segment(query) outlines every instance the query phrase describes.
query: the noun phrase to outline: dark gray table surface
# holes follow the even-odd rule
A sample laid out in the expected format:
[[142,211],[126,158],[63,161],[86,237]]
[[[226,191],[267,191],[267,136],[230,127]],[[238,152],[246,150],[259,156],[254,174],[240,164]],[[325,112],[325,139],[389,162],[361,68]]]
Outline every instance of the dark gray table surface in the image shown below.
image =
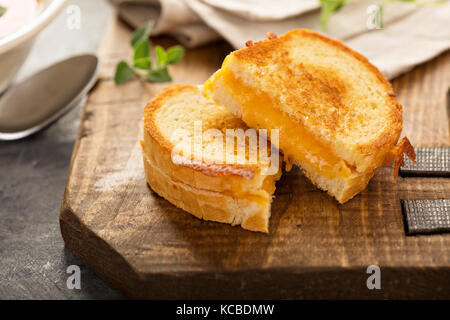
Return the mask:
[[[122,298],[121,294],[112,288],[65,248],[60,232],[58,218],[73,147],[83,106],[79,105],[50,127],[31,137],[20,141],[10,142],[0,141],[0,299],[115,299]],[[105,0],[72,0],[68,4],[80,6],[81,12],[81,29],[72,31],[64,27],[68,13],[65,9],[60,15],[39,37],[30,57],[19,75],[18,81],[43,66],[71,55],[83,52],[97,50],[111,9]],[[81,289],[68,289],[66,283],[68,278],[67,269],[69,265],[78,265],[81,270]]]

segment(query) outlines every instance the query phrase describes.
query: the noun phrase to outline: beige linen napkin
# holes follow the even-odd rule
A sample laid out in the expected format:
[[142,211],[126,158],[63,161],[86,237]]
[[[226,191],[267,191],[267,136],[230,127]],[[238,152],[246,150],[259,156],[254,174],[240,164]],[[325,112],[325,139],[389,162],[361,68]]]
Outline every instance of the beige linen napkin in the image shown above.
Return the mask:
[[[268,31],[282,34],[289,30],[297,28],[306,28],[322,32],[319,18],[320,14],[318,2],[314,0],[197,0],[142,0],[138,1],[122,0],[111,0],[119,4],[119,11],[123,18],[136,27],[142,24],[149,19],[154,19],[157,23],[153,34],[165,33],[175,36],[186,46],[191,47],[206,43],[223,37],[236,48],[243,47],[246,41],[263,39]],[[329,21],[327,35],[342,40],[348,45],[368,57],[388,78],[392,78],[433,57],[450,48],[450,0],[438,5],[422,6],[413,3],[395,2],[385,5],[383,15],[384,29],[372,30],[367,27],[369,16],[368,9],[375,1],[359,1],[347,5],[340,11],[332,16]]]
[[151,19],[155,21],[155,25],[152,31],[152,35],[167,34],[173,36],[186,47],[194,47],[220,39],[222,37],[211,28],[207,26],[199,16],[186,5],[185,1],[181,0],[110,0],[118,6],[119,13],[122,18],[133,27],[137,28],[141,26]]

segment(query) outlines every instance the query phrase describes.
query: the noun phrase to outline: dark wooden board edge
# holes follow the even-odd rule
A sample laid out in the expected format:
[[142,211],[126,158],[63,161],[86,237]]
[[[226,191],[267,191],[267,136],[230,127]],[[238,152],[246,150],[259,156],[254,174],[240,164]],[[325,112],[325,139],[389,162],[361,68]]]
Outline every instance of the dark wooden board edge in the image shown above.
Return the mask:
[[450,267],[431,268],[409,267],[381,267],[381,290],[369,290],[366,285],[367,278],[371,275],[366,273],[366,267],[354,268],[312,268],[300,273],[294,269],[277,269],[232,271],[215,273],[207,272],[179,273],[152,273],[141,279],[131,267],[111,246],[82,224],[70,208],[64,204],[60,216],[60,226],[62,235],[66,245],[77,257],[86,262],[95,273],[131,299],[450,299],[450,292],[445,285],[450,282]]

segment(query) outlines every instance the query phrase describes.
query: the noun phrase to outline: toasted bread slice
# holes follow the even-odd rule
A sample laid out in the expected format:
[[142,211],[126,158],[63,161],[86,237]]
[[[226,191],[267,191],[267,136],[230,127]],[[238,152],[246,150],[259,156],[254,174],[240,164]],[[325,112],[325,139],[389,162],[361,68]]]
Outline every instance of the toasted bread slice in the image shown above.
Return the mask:
[[261,157],[251,158],[250,149],[244,149],[244,155],[239,157],[237,145],[227,148],[227,135],[240,129],[244,132],[249,127],[226,108],[204,98],[199,87],[190,85],[175,85],[162,90],[144,109],[144,140],[142,144],[147,182],[154,191],[175,205],[201,219],[239,225],[246,229],[254,231],[268,232],[268,224],[272,195],[275,190],[275,182],[281,175],[279,164],[271,161],[271,151],[278,153],[267,141],[256,147],[266,148],[268,158]]
[[392,87],[382,74],[366,58],[337,41],[308,30],[293,30],[280,37],[270,34],[267,39],[256,43],[248,42],[247,47],[233,52],[224,61],[222,67],[204,85],[204,95],[227,107],[250,127],[270,129],[279,129],[279,148],[287,159],[300,166],[308,178],[321,189],[326,190],[340,202],[345,202],[364,189],[376,169],[398,152],[396,145],[402,130],[402,108],[396,99]]

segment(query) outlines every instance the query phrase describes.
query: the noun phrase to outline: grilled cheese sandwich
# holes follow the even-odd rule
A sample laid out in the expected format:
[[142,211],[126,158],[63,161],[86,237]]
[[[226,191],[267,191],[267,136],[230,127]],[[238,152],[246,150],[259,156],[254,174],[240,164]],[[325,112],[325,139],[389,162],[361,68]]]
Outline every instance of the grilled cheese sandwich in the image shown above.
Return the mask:
[[[228,130],[248,130],[246,124],[225,108],[205,99],[196,85],[174,85],[165,89],[149,102],[144,111],[144,139],[142,143],[145,173],[147,182],[154,191],[176,206],[201,219],[243,226],[242,228],[254,231],[267,232],[272,196],[275,190],[275,182],[280,178],[281,172],[278,163],[274,169],[270,158],[257,157],[255,161],[251,161],[249,146],[242,157],[238,157],[239,140],[231,149],[226,146]],[[265,140],[265,145],[258,144],[257,149],[266,147],[268,157],[273,152],[279,153]],[[227,159],[235,159],[231,164]],[[199,138],[201,143],[195,144]],[[245,139],[241,143],[246,143]]]
[[225,59],[221,68],[204,84],[204,95],[225,106],[250,127],[279,130],[279,143],[275,145],[283,152],[285,158],[301,167],[307,177],[320,188],[327,191],[342,204],[364,189],[377,168],[396,159],[396,168],[400,165],[405,151],[414,160],[414,151],[406,137],[397,145],[402,129],[402,108],[396,99],[391,86],[381,73],[362,56],[339,42],[308,30],[293,30],[280,37],[269,35],[267,39],[256,43],[249,42],[247,47],[233,52]]

